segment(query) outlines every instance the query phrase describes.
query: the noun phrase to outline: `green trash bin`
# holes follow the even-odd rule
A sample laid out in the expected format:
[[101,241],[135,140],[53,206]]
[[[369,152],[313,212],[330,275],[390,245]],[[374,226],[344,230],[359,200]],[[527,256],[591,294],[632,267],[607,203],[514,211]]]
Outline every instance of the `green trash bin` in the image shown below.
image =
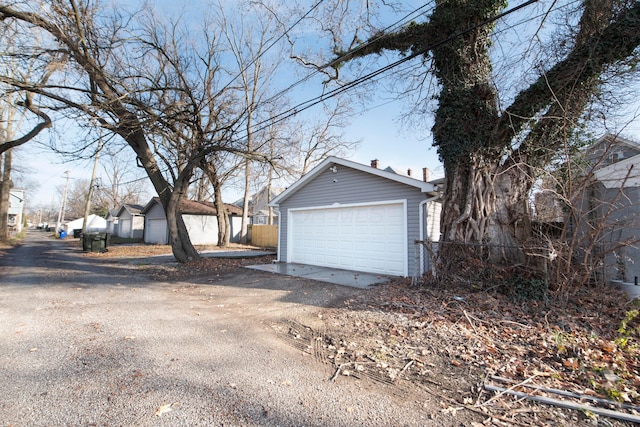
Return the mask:
[[105,251],[108,246],[110,242],[110,233],[100,233],[92,232],[90,233],[83,233],[81,237],[83,251],[96,252],[101,252]]

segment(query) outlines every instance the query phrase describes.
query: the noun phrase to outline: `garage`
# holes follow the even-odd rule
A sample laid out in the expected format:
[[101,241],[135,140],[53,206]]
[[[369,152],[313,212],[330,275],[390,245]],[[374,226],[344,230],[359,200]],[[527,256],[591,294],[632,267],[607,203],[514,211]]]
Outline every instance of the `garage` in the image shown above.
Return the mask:
[[406,275],[406,236],[404,232],[406,221],[406,209],[404,203],[379,204],[291,210],[289,219],[290,257],[289,262],[331,267],[350,270],[395,275]]
[[430,240],[438,240],[439,234],[437,213],[440,209],[433,209],[432,203],[439,203],[440,195],[439,184],[427,182],[428,173],[424,172],[422,181],[412,177],[410,169],[406,175],[391,168],[379,169],[377,160],[368,166],[335,157],[330,156],[272,200],[270,205],[279,210],[278,241],[278,262],[331,268],[391,276],[411,276],[424,273],[426,258],[416,242],[422,242],[428,234]]

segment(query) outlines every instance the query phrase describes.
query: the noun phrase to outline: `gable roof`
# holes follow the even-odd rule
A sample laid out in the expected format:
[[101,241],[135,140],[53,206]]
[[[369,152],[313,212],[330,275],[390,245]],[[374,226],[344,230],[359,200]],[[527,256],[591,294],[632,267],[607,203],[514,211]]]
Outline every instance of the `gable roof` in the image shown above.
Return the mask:
[[595,170],[594,174],[597,180],[603,184],[607,188],[634,187],[640,187],[640,154]]
[[635,141],[624,137],[620,135],[616,135],[607,133],[598,139],[592,146],[598,146],[599,144],[606,143],[610,144],[623,145],[636,150],[640,150],[640,142]]
[[[217,215],[217,210],[214,204],[210,202],[206,202],[182,199],[180,202],[179,209],[182,214],[201,215],[210,215],[214,216]],[[224,203],[225,209],[228,215],[242,215],[242,209],[234,205]],[[143,214],[147,213],[155,204],[161,205],[159,197],[153,197],[142,210]]]
[[[250,195],[249,200],[249,210],[251,211],[253,207],[254,201],[262,197],[266,197],[268,190],[268,186],[264,185],[261,189]],[[269,193],[271,199],[274,198],[285,190],[285,188],[275,187],[271,187]],[[244,197],[242,197],[232,203],[234,205],[242,208],[244,201]]]
[[120,217],[124,212],[125,210],[130,214],[133,216],[137,216],[142,215],[143,206],[138,204],[123,204],[117,212],[116,217]]
[[320,174],[327,170],[334,165],[342,166],[346,167],[404,184],[418,189],[422,192],[435,195],[440,191],[439,186],[431,182],[425,182],[408,176],[397,174],[393,172],[376,168],[333,156],[330,156],[323,161],[300,179],[273,199],[269,206],[277,206],[279,203],[298,191]]
[[[634,156],[640,153],[640,143],[630,139],[617,135],[607,133],[599,138],[592,144],[586,147],[585,152],[588,161],[595,163],[596,167],[608,166],[610,163]],[[613,158],[613,154],[620,152],[620,157]]]
[[119,209],[115,208],[113,209],[109,209],[106,215],[105,214],[105,219],[108,219],[113,218],[117,219],[117,215],[119,211]]

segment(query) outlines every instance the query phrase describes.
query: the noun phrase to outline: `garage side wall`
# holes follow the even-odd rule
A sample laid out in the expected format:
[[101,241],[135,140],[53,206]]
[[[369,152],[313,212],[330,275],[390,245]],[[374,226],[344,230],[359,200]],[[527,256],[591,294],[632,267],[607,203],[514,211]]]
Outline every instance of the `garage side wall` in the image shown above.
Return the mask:
[[217,216],[213,215],[203,215],[183,214],[182,217],[190,237],[192,245],[215,245],[218,241],[218,231]]
[[288,250],[287,238],[289,209],[333,206],[337,204],[344,205],[373,203],[406,200],[407,234],[407,270],[409,275],[413,275],[416,268],[416,251],[414,241],[420,239],[420,218],[419,203],[428,197],[417,188],[343,166],[337,165],[337,173],[331,172],[328,165],[326,169],[284,200],[279,205],[280,217],[279,244],[278,259],[283,262],[287,260]]

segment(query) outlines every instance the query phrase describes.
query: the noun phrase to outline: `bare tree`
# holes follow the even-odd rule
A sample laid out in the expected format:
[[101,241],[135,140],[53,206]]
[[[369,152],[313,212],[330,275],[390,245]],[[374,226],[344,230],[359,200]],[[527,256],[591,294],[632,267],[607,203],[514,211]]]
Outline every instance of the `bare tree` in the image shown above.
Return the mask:
[[[45,129],[51,127],[52,123],[50,117],[37,106],[32,93],[18,91],[0,80],[0,225],[0,239],[5,239],[9,236],[8,217],[8,211],[10,203],[10,190],[12,186],[11,174],[13,169],[13,149],[35,138]],[[55,69],[59,68],[60,64],[54,60],[41,69],[35,68],[33,58],[16,50],[19,33],[15,25],[3,22],[0,26],[0,37],[5,40],[4,51],[0,53],[0,67],[3,75],[12,76],[28,75],[32,78],[39,79],[40,84],[45,84]],[[27,113],[32,113],[38,120],[33,124],[27,117]]]
[[324,104],[325,114],[321,120],[310,119],[298,124],[292,132],[292,140],[289,146],[291,153],[287,157],[291,163],[288,165],[287,169],[293,178],[297,180],[330,155],[339,156],[349,152],[357,147],[360,141],[348,141],[340,131],[346,124],[347,118],[351,112],[348,101],[339,98],[333,105]]
[[139,169],[133,167],[129,159],[123,158],[123,154],[118,150],[114,150],[107,147],[101,164],[102,172],[95,185],[96,187],[93,203],[103,209],[111,209],[116,208],[126,203],[140,204],[145,193],[146,176],[141,176]]
[[[277,23],[268,15],[257,20],[245,17],[246,10],[238,9],[234,11],[236,17],[232,19],[224,13],[224,9],[221,6],[218,22],[221,27],[232,57],[237,66],[238,73],[233,77],[240,93],[239,98],[245,111],[243,123],[243,141],[246,153],[260,153],[265,145],[268,134],[256,128],[255,124],[260,120],[268,106],[270,93],[274,89],[273,80],[276,73],[281,67],[283,54],[281,49],[274,45],[276,35]],[[264,163],[267,158],[255,155],[242,157],[244,179],[243,210],[240,235],[240,243],[247,243],[249,217],[249,203],[255,183],[253,165],[256,161]]]
[[218,54],[220,47],[211,28],[201,28],[203,39],[191,44],[187,30],[176,22],[164,26],[150,10],[139,14],[136,26],[126,24],[131,17],[121,17],[115,11],[111,20],[102,19],[94,2],[72,0],[68,2],[54,1],[37,12],[5,5],[0,5],[0,17],[24,23],[27,30],[43,32],[51,36],[55,49],[63,50],[73,62],[76,75],[55,85],[42,86],[20,79],[4,79],[8,84],[43,96],[57,103],[50,108],[70,108],[87,116],[101,127],[122,137],[134,152],[139,166],[144,168],[160,199],[167,216],[170,243],[176,260],[185,262],[199,257],[189,238],[184,222],[178,212],[179,202],[187,193],[194,171],[208,155],[217,151],[235,151],[230,136],[239,117],[233,110],[232,98],[228,91],[220,87]]

